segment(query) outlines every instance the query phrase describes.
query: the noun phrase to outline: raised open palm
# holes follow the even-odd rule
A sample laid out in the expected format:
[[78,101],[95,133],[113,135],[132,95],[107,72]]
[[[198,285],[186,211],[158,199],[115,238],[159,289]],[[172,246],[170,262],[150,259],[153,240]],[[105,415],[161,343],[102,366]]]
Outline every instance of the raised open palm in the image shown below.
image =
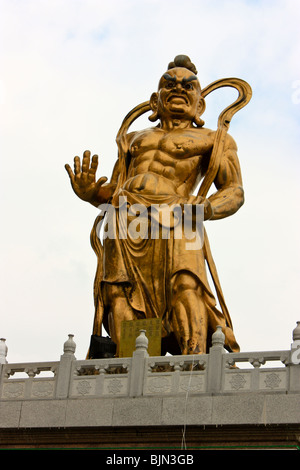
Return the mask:
[[97,203],[97,197],[100,187],[107,181],[107,177],[100,177],[96,182],[96,173],[98,166],[98,156],[96,155],[92,156],[92,161],[90,161],[90,151],[85,151],[83,155],[82,166],[78,155],[74,159],[74,174],[70,166],[71,165],[66,164],[65,167],[67,171],[70,178],[72,187],[76,195],[81,199],[90,203],[95,204]]

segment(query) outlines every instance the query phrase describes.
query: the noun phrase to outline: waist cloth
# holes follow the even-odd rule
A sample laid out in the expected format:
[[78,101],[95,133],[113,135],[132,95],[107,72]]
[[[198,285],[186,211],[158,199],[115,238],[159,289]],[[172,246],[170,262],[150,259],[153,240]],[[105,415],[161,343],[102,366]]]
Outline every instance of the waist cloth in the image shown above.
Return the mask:
[[[225,347],[230,351],[240,350],[235,339],[229,314],[225,303],[212,257],[210,251],[208,240],[204,226],[196,229],[189,224],[189,231],[182,227],[183,219],[176,216],[176,211],[166,211],[169,218],[162,220],[162,212],[153,209],[153,207],[182,207],[183,199],[176,195],[168,196],[143,196],[123,190],[112,201],[113,212],[108,215],[108,222],[113,225],[114,231],[104,238],[102,247],[97,228],[102,215],[96,219],[91,235],[92,245],[98,257],[98,265],[94,287],[95,307],[94,334],[99,334],[102,322],[107,326],[106,312],[103,303],[101,286],[103,282],[122,285],[128,301],[137,318],[162,318],[163,336],[169,334],[172,330],[171,312],[172,279],[177,273],[184,272],[189,273],[197,279],[200,284],[208,317],[208,343],[211,343],[211,336],[216,329],[216,325],[222,325],[225,336]],[[217,309],[216,301],[209,284],[207,274],[207,263],[214,283],[222,310]],[[198,239],[191,242],[191,236],[197,234]],[[166,219],[170,225],[166,227]]]

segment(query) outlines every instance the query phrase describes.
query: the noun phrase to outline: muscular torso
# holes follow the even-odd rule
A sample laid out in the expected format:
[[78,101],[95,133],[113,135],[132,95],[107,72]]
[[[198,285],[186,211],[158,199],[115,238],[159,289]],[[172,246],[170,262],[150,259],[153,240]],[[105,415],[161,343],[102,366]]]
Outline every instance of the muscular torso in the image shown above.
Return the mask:
[[131,159],[129,165],[126,184],[122,187],[129,191],[142,194],[153,194],[157,195],[166,194],[177,194],[181,196],[189,196],[201,178],[205,173],[213,145],[214,132],[206,129],[193,128],[185,129],[175,129],[171,131],[167,131],[157,128],[152,128],[140,132],[136,132],[129,135],[129,147]]

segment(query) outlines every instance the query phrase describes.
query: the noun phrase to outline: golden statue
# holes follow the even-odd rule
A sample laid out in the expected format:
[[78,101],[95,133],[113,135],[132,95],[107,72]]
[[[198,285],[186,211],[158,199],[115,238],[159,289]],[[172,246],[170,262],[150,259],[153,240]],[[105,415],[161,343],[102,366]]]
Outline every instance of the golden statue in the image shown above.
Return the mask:
[[[201,90],[196,68],[187,56],[178,55],[160,79],[157,92],[152,94],[150,100],[137,106],[125,117],[117,137],[119,154],[109,183],[106,177],[95,180],[99,157],[85,150],[81,164],[79,156],[74,158],[74,172],[66,165],[73,189],[77,196],[95,206],[105,208],[96,219],[91,234],[91,243],[98,257],[98,263],[94,286],[95,314],[93,334],[102,336],[102,324],[117,346],[116,356],[118,356],[122,321],[149,318],[162,318],[162,352],[174,354],[197,354],[206,353],[211,343],[211,337],[217,325],[222,325],[226,350],[235,352],[239,350],[233,331],[231,320],[223,296],[205,230],[203,229],[201,245],[196,249],[188,249],[190,238],[182,229],[180,237],[175,235],[176,216],[171,220],[167,236],[163,236],[161,216],[152,217],[152,207],[169,207],[192,208],[191,220],[195,222],[195,208],[201,207],[204,220],[217,220],[234,214],[244,203],[244,194],[236,143],[227,132],[233,115],[250,101],[252,89],[244,80],[233,78],[219,80]],[[201,117],[205,109],[205,98],[211,91],[224,86],[235,87],[239,93],[237,100],[220,114],[216,131],[203,128],[204,122]],[[109,207],[113,207],[115,236],[105,236],[102,243],[98,227]],[[152,111],[149,121],[159,121],[158,125],[149,129],[127,133],[128,129],[134,120],[146,111]],[[147,236],[136,236],[130,233],[129,227],[136,219],[144,228]],[[212,277],[221,309],[218,309],[207,278],[207,266]],[[150,231],[150,221],[155,219],[160,228],[159,236],[152,237]],[[208,191],[213,183],[216,189],[215,193],[207,197]],[[126,219],[121,216],[125,203]],[[197,195],[193,194],[200,185]]]

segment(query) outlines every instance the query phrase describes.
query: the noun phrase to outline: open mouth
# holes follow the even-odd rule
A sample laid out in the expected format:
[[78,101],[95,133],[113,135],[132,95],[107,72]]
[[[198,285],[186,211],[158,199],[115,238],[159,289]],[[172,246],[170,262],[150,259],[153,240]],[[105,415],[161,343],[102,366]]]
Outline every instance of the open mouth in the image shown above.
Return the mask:
[[177,104],[188,104],[187,98],[183,95],[172,94],[168,97],[167,102],[173,101],[172,102],[172,103]]

